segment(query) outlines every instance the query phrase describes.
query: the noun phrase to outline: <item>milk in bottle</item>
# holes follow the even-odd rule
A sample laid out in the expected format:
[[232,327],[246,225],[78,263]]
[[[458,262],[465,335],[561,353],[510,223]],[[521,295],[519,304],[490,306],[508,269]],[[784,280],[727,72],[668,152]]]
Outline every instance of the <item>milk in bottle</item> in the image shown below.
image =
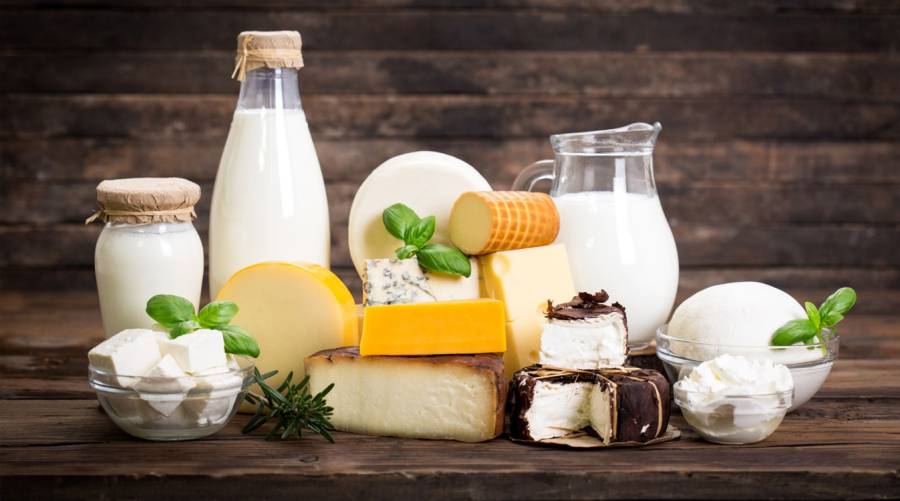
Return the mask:
[[242,82],[240,95],[217,174],[213,193],[210,228],[210,295],[214,298],[227,280],[240,269],[262,261],[303,261],[329,266],[330,239],[328,207],[322,174],[299,95],[298,70],[302,65],[299,32],[245,32],[239,34],[236,75]]

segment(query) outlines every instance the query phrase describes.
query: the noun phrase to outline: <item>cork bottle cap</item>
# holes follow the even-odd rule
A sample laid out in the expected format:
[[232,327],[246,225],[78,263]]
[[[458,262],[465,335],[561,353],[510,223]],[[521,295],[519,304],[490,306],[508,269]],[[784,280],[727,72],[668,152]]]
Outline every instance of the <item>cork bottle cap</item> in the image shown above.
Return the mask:
[[231,77],[243,82],[247,72],[261,67],[272,68],[291,68],[298,69],[304,66],[301,51],[302,41],[299,31],[246,31],[239,34],[237,40],[237,50],[235,60],[235,69]]
[[96,188],[99,210],[87,220],[86,225],[97,219],[107,222],[134,224],[145,224],[167,222],[189,222],[196,218],[194,207],[200,198],[201,189],[196,183],[180,178],[130,178],[102,181]]

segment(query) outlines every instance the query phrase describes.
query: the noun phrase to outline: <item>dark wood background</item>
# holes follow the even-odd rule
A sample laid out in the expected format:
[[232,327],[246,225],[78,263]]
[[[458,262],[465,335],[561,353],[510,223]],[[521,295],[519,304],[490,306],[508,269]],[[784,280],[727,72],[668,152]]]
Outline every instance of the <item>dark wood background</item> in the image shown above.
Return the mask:
[[790,288],[831,288],[845,284],[868,289],[900,289],[900,2],[853,0],[740,1],[692,0],[458,0],[309,0],[37,1],[1,0],[0,17],[0,288],[92,288],[93,247],[100,227],[80,224],[94,210],[94,186],[101,179],[134,176],[183,176],[205,187],[197,225],[205,237],[211,188],[239,86],[230,78],[236,34],[243,30],[298,29],[303,35],[306,66],[301,73],[301,92],[327,183],[333,229],[333,264],[343,277],[352,277],[346,245],[346,218],[355,189],[371,169],[393,154],[431,148],[458,156],[476,166],[499,189],[508,187],[522,165],[549,155],[549,133],[613,127],[636,121],[661,121],[664,127],[656,156],[656,174],[662,201],[676,236],[682,265],[682,288],[692,289],[720,280],[757,279]]

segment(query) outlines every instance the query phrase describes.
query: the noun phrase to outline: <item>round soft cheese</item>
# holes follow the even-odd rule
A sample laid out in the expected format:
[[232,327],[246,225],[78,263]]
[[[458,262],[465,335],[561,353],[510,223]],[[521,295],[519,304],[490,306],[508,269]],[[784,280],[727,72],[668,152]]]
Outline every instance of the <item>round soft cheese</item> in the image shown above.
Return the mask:
[[358,272],[362,277],[366,259],[389,258],[395,256],[394,250],[404,244],[387,232],[382,221],[382,212],[394,203],[402,203],[413,209],[421,217],[436,216],[436,230],[431,242],[449,243],[449,219],[453,205],[461,194],[470,191],[491,191],[490,183],[473,167],[460,159],[442,153],[427,151],[419,151],[393,157],[374,169],[358,189],[352,204],[349,217],[348,240],[351,258]]
[[700,360],[706,360],[725,352],[752,357],[768,357],[781,363],[794,362],[780,353],[757,349],[768,346],[775,331],[789,321],[807,317],[804,308],[790,295],[772,286],[757,282],[733,282],[714,286],[701,290],[683,302],[675,311],[669,324],[667,335],[705,345],[688,345],[684,343],[676,343],[671,347],[681,355]]

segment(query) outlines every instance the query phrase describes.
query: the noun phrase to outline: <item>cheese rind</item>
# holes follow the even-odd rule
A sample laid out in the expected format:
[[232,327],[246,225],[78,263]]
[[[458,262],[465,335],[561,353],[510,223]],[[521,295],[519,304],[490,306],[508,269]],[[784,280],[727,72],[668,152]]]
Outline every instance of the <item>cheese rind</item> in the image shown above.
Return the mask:
[[500,353],[506,351],[505,319],[503,303],[489,299],[478,299],[429,303],[370,306],[365,308],[360,349],[361,356],[382,355],[422,355]]
[[338,430],[373,435],[480,442],[494,438],[503,431],[505,401],[507,385],[503,376],[502,359],[499,355],[467,355],[420,357],[361,357],[355,347],[322,351],[306,359],[306,364],[311,393],[316,394],[333,382],[334,386],[327,398],[328,405],[335,409],[330,421]]
[[453,244],[465,253],[471,255],[481,255],[493,252],[548,245],[554,241],[559,231],[560,220],[557,208],[548,194],[517,191],[483,191],[463,193],[455,202],[450,216],[450,234]]
[[318,265],[297,263],[269,262],[253,265],[235,274],[222,289],[216,299],[234,301],[241,308],[231,322],[245,329],[255,338],[260,348],[260,355],[256,360],[256,365],[262,373],[277,369],[279,373],[270,380],[269,384],[277,387],[290,371],[297,377],[304,373],[304,358],[320,350],[335,346],[358,343],[356,308],[352,294],[336,275]]
[[545,322],[544,315],[548,299],[557,302],[568,300],[576,293],[564,245],[557,244],[548,246],[499,252],[480,257],[486,296],[505,302],[507,325],[507,350],[505,358],[506,371],[509,377],[518,369],[539,362],[541,328]]

